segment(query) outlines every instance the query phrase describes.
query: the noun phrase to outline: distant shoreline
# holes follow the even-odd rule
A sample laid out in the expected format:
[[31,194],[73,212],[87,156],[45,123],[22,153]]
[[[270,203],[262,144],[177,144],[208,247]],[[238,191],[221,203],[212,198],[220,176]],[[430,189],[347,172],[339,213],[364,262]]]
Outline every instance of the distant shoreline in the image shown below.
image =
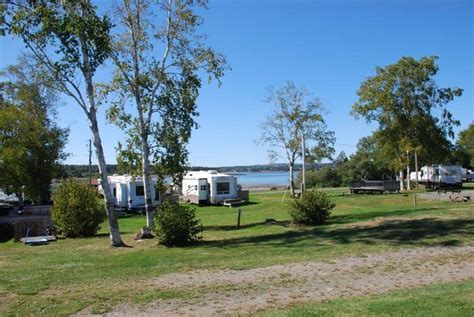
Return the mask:
[[285,190],[286,186],[282,185],[261,184],[248,184],[250,185],[243,184],[239,184],[241,185],[243,190],[256,191],[268,191],[272,190],[279,191]]

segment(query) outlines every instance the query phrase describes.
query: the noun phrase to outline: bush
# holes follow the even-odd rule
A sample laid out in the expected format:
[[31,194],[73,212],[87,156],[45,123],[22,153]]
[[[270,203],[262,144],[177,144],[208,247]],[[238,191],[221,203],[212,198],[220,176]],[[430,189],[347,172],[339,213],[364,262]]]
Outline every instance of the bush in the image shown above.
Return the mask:
[[203,230],[199,220],[196,219],[195,214],[195,209],[189,206],[181,205],[178,203],[169,201],[165,201],[159,208],[155,214],[154,230],[161,244],[168,246],[180,246],[201,239],[200,233]]
[[308,225],[312,225],[321,224],[325,223],[335,205],[329,198],[326,193],[319,191],[306,191],[300,199],[294,199],[289,201],[290,214],[293,219],[295,223]]
[[64,180],[54,193],[52,197],[54,204],[52,208],[52,219],[56,227],[60,233],[67,237],[81,237],[94,235],[100,228],[100,224],[105,218],[105,212],[98,201],[96,191],[84,183],[80,183],[72,180]]

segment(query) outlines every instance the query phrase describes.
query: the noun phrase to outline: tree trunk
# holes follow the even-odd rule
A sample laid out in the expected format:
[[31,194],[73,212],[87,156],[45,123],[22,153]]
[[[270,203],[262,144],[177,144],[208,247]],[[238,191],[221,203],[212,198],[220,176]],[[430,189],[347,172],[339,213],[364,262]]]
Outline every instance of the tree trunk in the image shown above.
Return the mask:
[[119,227],[114,208],[114,199],[111,187],[108,180],[107,167],[104,154],[98,126],[96,114],[96,109],[94,89],[93,85],[91,68],[90,67],[88,51],[86,47],[86,41],[83,34],[82,37],[80,37],[83,61],[82,71],[85,79],[87,96],[89,103],[89,109],[84,107],[84,110],[88,118],[90,129],[92,133],[94,145],[98,162],[99,171],[101,179],[101,184],[104,192],[105,208],[109,224],[110,240],[112,246],[116,247],[125,246],[121,238]]
[[306,159],[306,155],[305,150],[306,152],[305,145],[305,141],[304,132],[302,135],[302,180],[301,189],[301,193],[304,194],[306,190],[306,167],[305,163]]
[[91,112],[89,117],[90,127],[93,137],[94,147],[95,147],[102,187],[104,192],[105,207],[109,225],[110,239],[111,245],[115,247],[119,247],[124,245],[124,244],[121,238],[119,227],[114,208],[114,199],[111,186],[108,180],[108,176],[107,169],[100,136],[96,118],[95,111]]
[[409,191],[411,190],[411,186],[410,171],[410,164],[409,153],[407,150],[407,157],[408,161],[407,166],[407,190]]
[[417,151],[415,151],[415,164],[416,180],[416,188],[418,189],[419,186],[418,165]]
[[410,167],[411,166],[407,165],[407,190],[411,190],[411,186],[410,171]]
[[403,172],[401,169],[399,172],[400,189],[401,190],[405,189],[404,188],[404,183]]
[[146,217],[147,221],[146,224],[148,228],[153,228],[154,222],[154,211],[152,199],[151,188],[151,184],[149,168],[149,152],[147,135],[142,135],[142,179],[144,187],[145,208],[146,212]]
[[294,181],[293,170],[293,164],[289,164],[289,170],[290,188],[290,194],[293,199],[295,195]]

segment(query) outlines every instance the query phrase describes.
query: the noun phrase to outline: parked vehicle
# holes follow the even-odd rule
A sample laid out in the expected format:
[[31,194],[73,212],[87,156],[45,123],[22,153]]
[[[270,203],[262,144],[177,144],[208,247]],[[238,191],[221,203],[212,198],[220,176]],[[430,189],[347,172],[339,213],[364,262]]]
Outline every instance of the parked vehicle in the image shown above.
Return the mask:
[[474,182],[474,171],[467,169],[463,168],[462,181],[465,182]]
[[220,204],[225,202],[225,200],[238,199],[241,195],[240,186],[237,185],[237,179],[235,176],[224,174],[214,170],[207,171],[192,171],[187,173],[184,177],[182,183],[182,191],[183,199],[192,203],[199,204]]
[[[461,166],[457,165],[453,165],[433,164],[435,165],[423,166],[420,170],[418,176],[418,182],[424,185],[428,188],[436,189],[443,188],[462,188],[462,177],[463,171]],[[414,173],[410,173],[410,181],[416,181],[416,172],[412,172]]]
[[[113,197],[114,195],[114,202],[116,207],[132,211],[145,209],[145,202],[143,181],[141,177],[134,177],[128,174],[122,175],[113,174],[115,175],[107,177],[111,186]],[[164,195],[165,194],[159,192],[156,188],[156,178],[151,178],[151,192],[152,204],[155,208],[159,204]],[[103,193],[102,186],[99,185],[99,192]]]
[[380,181],[368,180],[364,180],[360,181],[350,181],[349,187],[350,193],[359,194],[387,193],[398,193],[400,190],[400,182],[391,180]]

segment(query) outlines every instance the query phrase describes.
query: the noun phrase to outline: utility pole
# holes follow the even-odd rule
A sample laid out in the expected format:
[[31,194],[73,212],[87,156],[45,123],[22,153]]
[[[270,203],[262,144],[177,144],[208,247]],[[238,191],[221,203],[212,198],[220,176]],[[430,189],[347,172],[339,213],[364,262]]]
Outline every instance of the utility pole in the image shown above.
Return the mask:
[[305,192],[306,188],[306,176],[305,157],[305,140],[304,133],[302,133],[302,181],[301,188],[302,194]]
[[92,186],[92,180],[91,171],[92,157],[91,140],[90,138],[89,140],[89,186]]

